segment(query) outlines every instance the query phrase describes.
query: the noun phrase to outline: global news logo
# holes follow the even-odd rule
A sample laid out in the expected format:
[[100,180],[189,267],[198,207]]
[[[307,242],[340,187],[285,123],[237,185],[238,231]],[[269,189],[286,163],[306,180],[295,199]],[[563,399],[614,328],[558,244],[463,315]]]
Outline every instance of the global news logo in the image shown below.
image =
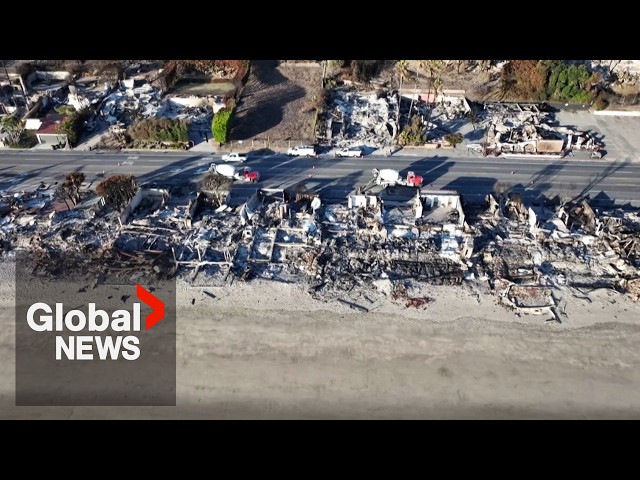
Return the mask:
[[[91,361],[96,359],[103,360],[117,360],[121,358],[131,361],[138,359],[141,354],[138,332],[142,332],[141,319],[141,303],[133,302],[132,311],[121,309],[113,311],[111,315],[106,311],[97,308],[96,303],[89,303],[87,314],[77,308],[64,313],[64,303],[56,303],[54,307],[43,302],[38,302],[31,305],[27,312],[27,323],[32,330],[38,332],[60,332],[55,339],[55,360]],[[165,317],[165,303],[140,285],[136,285],[136,295],[140,301],[153,309],[145,318],[144,330],[149,330]],[[104,334],[109,329],[117,335]],[[96,334],[75,334],[86,331]]]

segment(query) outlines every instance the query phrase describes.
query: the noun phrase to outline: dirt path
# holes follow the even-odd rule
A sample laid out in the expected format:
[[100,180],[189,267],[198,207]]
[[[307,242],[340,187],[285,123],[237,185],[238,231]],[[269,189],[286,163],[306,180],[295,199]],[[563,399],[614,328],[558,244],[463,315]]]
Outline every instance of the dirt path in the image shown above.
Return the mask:
[[320,91],[322,70],[316,66],[296,66],[278,65],[278,61],[268,60],[256,60],[251,63],[251,72],[238,104],[231,132],[231,140],[269,139],[274,140],[304,140],[313,141],[313,123],[314,113],[308,108],[313,96]]

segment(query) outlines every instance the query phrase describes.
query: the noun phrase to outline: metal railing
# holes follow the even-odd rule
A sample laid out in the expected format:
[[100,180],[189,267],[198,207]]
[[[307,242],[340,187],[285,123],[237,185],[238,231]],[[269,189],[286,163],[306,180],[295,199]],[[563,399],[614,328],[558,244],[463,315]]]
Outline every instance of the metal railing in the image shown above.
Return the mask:
[[287,140],[257,139],[250,139],[252,140],[240,141],[231,141],[220,147],[220,151],[228,152],[235,151],[244,152],[264,150],[273,150],[274,152],[285,151],[290,148],[300,145],[305,145],[314,144],[314,141],[309,139]]

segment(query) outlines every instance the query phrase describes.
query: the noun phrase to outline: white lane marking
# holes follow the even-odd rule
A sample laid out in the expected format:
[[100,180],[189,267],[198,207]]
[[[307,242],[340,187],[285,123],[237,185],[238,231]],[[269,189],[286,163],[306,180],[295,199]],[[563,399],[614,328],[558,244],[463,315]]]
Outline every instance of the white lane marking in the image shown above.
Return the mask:
[[139,156],[128,156],[127,159],[130,160],[135,160],[139,159]]

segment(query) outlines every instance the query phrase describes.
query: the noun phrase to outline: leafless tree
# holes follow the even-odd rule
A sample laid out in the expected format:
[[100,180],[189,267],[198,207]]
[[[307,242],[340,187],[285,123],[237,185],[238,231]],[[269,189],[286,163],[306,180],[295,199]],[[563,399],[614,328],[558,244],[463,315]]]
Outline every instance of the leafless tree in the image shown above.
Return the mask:
[[56,189],[54,193],[54,198],[64,201],[65,205],[66,205],[68,210],[71,210],[71,206],[74,205],[73,201],[69,202],[73,195],[72,192],[72,187],[69,182],[65,181],[59,185]]
[[614,71],[614,69],[623,61],[621,60],[611,60],[609,66],[609,74],[612,75],[613,75]]
[[85,174],[81,172],[72,172],[66,176],[64,181],[58,186],[55,192],[55,196],[56,198],[64,201],[69,210],[79,202],[81,198],[81,186],[85,179]]
[[75,205],[79,202],[81,195],[81,187],[86,177],[84,173],[80,172],[72,172],[66,176],[65,181],[68,182],[71,188],[73,198],[72,199]]

